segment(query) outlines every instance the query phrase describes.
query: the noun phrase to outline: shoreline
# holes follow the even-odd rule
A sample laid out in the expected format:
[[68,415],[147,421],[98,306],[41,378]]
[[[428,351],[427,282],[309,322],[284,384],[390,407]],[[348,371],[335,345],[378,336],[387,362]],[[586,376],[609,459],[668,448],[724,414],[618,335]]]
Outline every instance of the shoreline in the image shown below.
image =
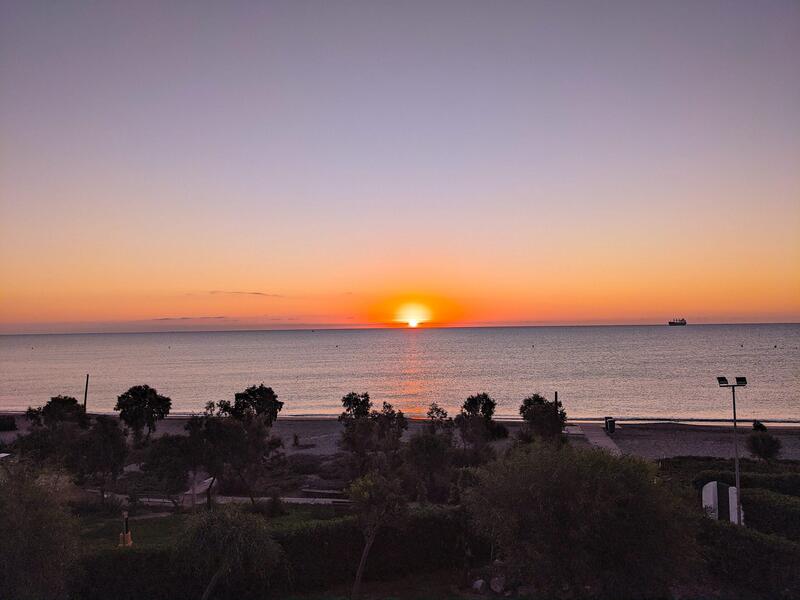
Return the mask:
[[[732,427],[726,423],[686,423],[667,421],[641,422],[629,422],[618,418],[616,433],[606,438],[617,446],[622,454],[627,454],[651,460],[680,456],[703,456],[725,458],[733,458]],[[332,455],[338,452],[341,426],[335,416],[280,415],[271,431],[284,440],[284,450],[287,454],[304,453],[320,455]],[[786,425],[769,425],[769,431],[781,440],[783,447],[781,459],[800,460],[800,425]],[[581,423],[569,418],[566,434],[570,442],[578,447],[590,447],[592,443],[583,431],[590,428],[602,431],[598,424]],[[155,437],[165,434],[181,434],[190,415],[172,415],[158,422]],[[0,432],[0,442],[8,443],[27,432],[29,427],[21,412],[0,411],[0,415],[14,415],[18,427],[16,431]],[[744,440],[750,431],[751,421],[740,421],[740,453],[748,457]],[[420,429],[425,419],[409,417],[409,426],[405,436],[409,436]],[[508,427],[510,440],[522,424],[521,420],[501,421]],[[494,442],[498,451],[502,451],[508,444],[508,439]],[[291,442],[296,434],[299,438],[300,446],[295,448]]]

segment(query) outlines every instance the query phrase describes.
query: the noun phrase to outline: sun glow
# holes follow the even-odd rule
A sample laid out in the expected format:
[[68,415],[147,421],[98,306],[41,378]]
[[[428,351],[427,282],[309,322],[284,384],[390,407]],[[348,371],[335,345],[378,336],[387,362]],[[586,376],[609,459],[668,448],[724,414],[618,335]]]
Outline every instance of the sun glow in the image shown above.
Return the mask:
[[400,323],[404,323],[411,328],[415,328],[423,323],[431,320],[431,312],[429,308],[419,303],[406,303],[399,307],[396,314],[395,322]]

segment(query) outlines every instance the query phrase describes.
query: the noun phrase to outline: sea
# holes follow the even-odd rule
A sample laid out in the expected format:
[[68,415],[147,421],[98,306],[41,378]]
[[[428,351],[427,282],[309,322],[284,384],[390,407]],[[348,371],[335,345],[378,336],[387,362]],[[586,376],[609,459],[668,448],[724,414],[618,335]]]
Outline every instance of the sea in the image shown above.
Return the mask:
[[148,384],[172,399],[172,414],[199,413],[208,401],[233,398],[235,392],[261,382],[273,388],[284,403],[282,415],[337,415],[341,410],[341,397],[350,391],[368,392],[377,406],[386,401],[410,415],[423,415],[432,401],[454,413],[467,396],[484,391],[497,401],[497,416],[514,417],[523,398],[537,392],[551,399],[556,391],[570,418],[618,417],[696,419],[730,418],[731,393],[717,386],[716,376],[747,376],[748,386],[737,391],[737,412],[742,419],[800,420],[800,324],[690,325],[684,327],[652,326],[608,326],[262,331],[29,335],[0,335],[0,410],[15,411],[44,404],[51,396],[65,394],[83,400],[85,379],[89,373],[88,411],[112,413],[117,396],[133,385]]

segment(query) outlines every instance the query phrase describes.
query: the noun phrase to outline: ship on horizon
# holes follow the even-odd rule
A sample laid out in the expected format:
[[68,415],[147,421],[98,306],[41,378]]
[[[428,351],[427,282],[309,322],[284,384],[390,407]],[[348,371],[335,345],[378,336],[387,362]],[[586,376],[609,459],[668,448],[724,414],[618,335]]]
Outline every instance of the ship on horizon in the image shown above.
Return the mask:
[[686,326],[687,322],[685,318],[677,318],[670,320],[668,323],[669,326]]

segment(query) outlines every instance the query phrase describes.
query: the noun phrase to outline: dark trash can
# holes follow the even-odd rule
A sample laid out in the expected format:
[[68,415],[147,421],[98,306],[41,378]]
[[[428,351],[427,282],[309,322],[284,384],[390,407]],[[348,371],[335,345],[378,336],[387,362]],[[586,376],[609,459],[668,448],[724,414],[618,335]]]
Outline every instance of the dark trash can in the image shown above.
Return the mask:
[[615,431],[615,419],[608,416],[604,418],[604,428],[607,434],[612,435]]

